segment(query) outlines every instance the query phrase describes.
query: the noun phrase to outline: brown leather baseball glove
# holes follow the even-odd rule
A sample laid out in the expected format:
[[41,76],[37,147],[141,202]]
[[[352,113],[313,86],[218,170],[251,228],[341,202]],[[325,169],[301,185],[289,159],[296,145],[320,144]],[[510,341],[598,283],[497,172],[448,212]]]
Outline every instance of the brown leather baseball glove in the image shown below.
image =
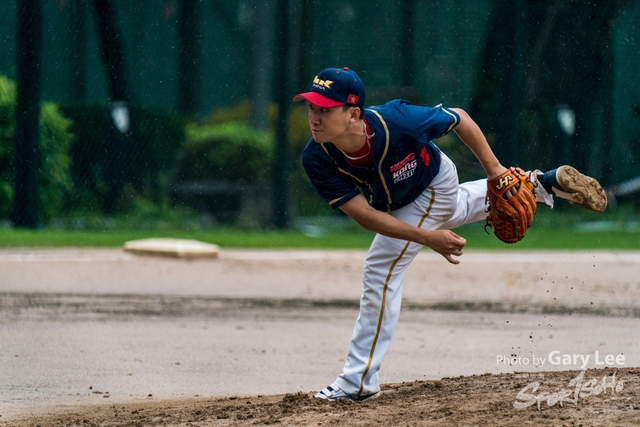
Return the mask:
[[[532,223],[537,208],[534,185],[523,170],[517,167],[512,167],[503,174],[487,182],[487,194],[486,198],[489,205],[488,214],[485,227],[491,227],[498,238],[506,243],[515,243],[521,240]],[[515,188],[517,192],[512,197],[507,197],[511,188]]]

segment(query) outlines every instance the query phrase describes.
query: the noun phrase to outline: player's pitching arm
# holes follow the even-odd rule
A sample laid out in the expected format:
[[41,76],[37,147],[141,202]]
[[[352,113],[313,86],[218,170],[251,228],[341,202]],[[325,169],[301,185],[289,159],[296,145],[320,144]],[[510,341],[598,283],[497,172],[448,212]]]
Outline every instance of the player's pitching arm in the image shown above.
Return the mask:
[[429,230],[416,227],[401,221],[386,213],[377,210],[370,206],[364,196],[360,194],[344,204],[339,208],[364,228],[386,236],[415,242],[428,247],[445,257],[451,264],[459,264],[458,260],[451,257],[462,255],[466,240],[450,230]]
[[489,179],[495,178],[503,173],[508,169],[501,165],[499,161],[491,149],[482,131],[472,118],[463,110],[458,108],[452,108],[451,110],[457,113],[460,118],[460,123],[454,129],[454,131],[465,145],[471,150],[481,163]]

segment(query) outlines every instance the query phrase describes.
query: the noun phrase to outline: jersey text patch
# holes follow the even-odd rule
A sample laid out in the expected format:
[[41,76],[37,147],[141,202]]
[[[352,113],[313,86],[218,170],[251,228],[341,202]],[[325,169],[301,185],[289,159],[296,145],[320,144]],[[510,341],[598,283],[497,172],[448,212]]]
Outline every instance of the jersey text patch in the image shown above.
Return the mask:
[[414,153],[410,153],[401,161],[391,166],[390,171],[392,174],[394,184],[401,181],[411,177],[415,172],[417,165]]

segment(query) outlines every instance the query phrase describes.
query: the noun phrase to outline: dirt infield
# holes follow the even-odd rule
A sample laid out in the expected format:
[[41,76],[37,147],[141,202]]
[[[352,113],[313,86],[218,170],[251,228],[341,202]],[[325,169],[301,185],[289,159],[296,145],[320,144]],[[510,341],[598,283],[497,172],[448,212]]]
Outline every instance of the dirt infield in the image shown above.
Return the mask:
[[[185,261],[134,256],[115,250],[0,250],[0,423],[0,427],[61,426],[391,425],[476,426],[640,426],[640,347],[637,339],[640,322],[640,252],[499,253],[506,267],[496,272],[489,261],[498,253],[469,253],[455,269],[431,252],[421,253],[407,277],[400,323],[386,361],[381,398],[370,402],[327,402],[312,398],[312,393],[327,385],[342,366],[358,304],[363,252],[226,251],[217,261]],[[583,373],[580,361],[526,366],[498,363],[497,356],[548,357],[555,352],[592,357]],[[597,355],[624,355],[626,361],[598,368]]]
[[463,426],[467,425],[512,426],[532,425],[537,426],[637,426],[640,422],[640,368],[613,369],[536,373],[522,373],[449,378],[433,381],[421,381],[384,385],[381,398],[370,402],[355,403],[346,401],[328,402],[313,398],[311,394],[302,393],[271,396],[235,396],[217,399],[199,399],[86,406],[77,407],[54,414],[21,420],[17,419],[1,425],[18,427],[47,426],[201,426],[280,425],[335,425],[346,426],[393,425]]

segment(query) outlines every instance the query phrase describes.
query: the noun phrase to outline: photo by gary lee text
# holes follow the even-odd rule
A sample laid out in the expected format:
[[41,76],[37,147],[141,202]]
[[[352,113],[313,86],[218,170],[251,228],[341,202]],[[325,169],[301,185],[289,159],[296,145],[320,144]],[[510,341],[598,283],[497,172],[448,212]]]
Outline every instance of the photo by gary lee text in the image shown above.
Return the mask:
[[529,366],[544,367],[546,364],[556,366],[573,366],[582,369],[586,369],[589,363],[592,362],[594,367],[621,367],[625,365],[625,358],[624,354],[601,354],[598,350],[591,354],[564,354],[559,351],[555,350],[549,353],[546,357],[531,356],[531,357],[511,355],[512,356],[502,355],[496,357],[496,365],[521,366]]

